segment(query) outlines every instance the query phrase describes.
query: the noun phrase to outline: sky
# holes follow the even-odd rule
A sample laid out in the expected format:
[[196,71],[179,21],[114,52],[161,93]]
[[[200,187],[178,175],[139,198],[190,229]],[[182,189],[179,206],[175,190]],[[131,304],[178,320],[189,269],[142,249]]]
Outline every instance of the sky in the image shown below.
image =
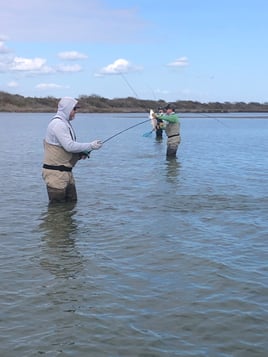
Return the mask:
[[58,98],[65,96],[75,97],[96,95],[110,99],[132,97],[173,102],[180,100],[190,100],[202,102],[268,102],[268,48],[267,44],[268,26],[268,0],[260,0],[123,0],[4,0],[1,5],[0,18],[0,91],[32,97],[45,97],[50,96]]

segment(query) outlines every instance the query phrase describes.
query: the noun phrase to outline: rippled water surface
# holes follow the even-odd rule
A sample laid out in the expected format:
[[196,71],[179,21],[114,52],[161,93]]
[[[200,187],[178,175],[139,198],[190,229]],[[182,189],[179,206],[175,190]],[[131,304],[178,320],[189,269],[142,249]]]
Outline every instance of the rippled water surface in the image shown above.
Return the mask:
[[[182,142],[175,160],[167,161],[165,157],[166,141],[156,142],[154,136],[144,137],[144,133],[150,131],[150,123],[144,123],[124,132],[106,143],[101,150],[93,152],[90,159],[78,163],[74,170],[79,200],[75,206],[63,205],[48,207],[46,190],[41,177],[41,168],[43,152],[42,141],[51,114],[12,114],[0,113],[1,182],[0,233],[1,238],[0,281],[1,314],[0,356],[89,356],[98,357],[137,356],[141,357],[184,356],[268,356],[268,222],[268,120],[251,114],[246,118],[237,118],[233,115],[202,117],[196,118],[192,115],[181,115]],[[105,139],[147,118],[141,114],[130,115],[78,114],[73,124],[80,141]]]

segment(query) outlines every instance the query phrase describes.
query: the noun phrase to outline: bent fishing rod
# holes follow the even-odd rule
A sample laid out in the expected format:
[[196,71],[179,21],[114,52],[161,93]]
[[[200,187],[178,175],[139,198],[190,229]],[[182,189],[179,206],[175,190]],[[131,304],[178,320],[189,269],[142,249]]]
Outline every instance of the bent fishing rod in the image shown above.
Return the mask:
[[144,121],[140,122],[125,129],[113,135],[102,141],[102,143],[105,143],[117,136],[124,132],[129,130],[146,122],[152,119],[147,119]]
[[[147,119],[143,121],[135,124],[109,137],[102,141],[102,145],[103,144],[109,141],[115,137],[133,128],[145,123],[146,122],[150,121],[152,119]],[[88,151],[83,152],[83,154],[87,156],[89,159],[89,156],[92,150]]]

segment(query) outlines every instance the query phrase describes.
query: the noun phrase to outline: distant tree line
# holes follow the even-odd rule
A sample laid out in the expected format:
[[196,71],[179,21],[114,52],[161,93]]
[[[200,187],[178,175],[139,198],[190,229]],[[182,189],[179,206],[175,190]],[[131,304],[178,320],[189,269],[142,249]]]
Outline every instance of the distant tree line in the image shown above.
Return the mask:
[[[151,108],[157,110],[157,108],[167,105],[167,102],[163,100],[144,100],[132,97],[108,99],[94,94],[89,96],[85,95],[82,95],[77,98],[81,107],[79,112],[91,113],[136,113],[147,112]],[[202,103],[197,101],[185,100],[179,100],[172,102],[176,107],[178,112],[196,113],[201,112],[207,113],[212,112],[227,112],[268,112],[268,102],[264,103],[252,102],[247,103],[243,102],[216,102]],[[0,112],[55,112],[60,98],[56,98],[51,96],[38,98],[39,97],[26,97],[16,94],[15,95],[0,91]]]

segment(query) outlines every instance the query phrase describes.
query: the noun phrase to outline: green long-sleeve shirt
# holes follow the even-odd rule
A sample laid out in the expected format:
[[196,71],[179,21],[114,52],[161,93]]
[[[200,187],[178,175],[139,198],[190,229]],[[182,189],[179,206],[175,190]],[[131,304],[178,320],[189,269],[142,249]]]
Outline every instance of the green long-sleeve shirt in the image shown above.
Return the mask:
[[168,115],[167,114],[157,115],[157,119],[160,119],[166,121],[170,123],[178,123],[179,121],[178,115],[176,113],[172,113]]
[[180,123],[178,115],[174,112],[173,113],[166,115],[168,114],[162,114],[164,115],[157,116],[157,118],[167,122],[167,124],[165,128],[166,136],[167,134],[168,138],[172,138],[172,140],[175,140],[174,137],[179,135],[180,133]]

